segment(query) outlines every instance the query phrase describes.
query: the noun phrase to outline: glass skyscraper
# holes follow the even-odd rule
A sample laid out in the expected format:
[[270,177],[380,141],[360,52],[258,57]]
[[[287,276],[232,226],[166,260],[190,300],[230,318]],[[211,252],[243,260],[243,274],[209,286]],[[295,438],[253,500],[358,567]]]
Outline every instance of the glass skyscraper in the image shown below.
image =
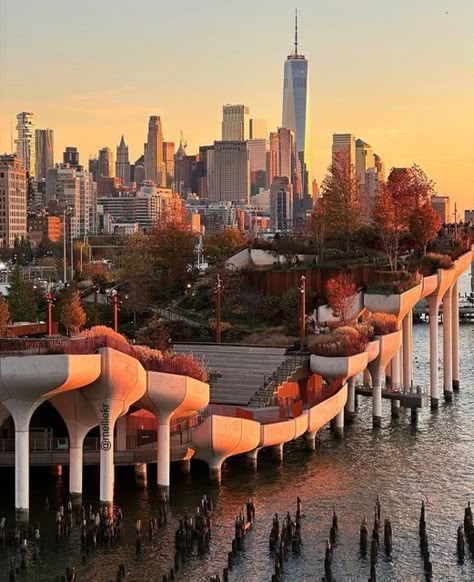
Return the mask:
[[288,56],[284,66],[283,108],[282,121],[282,126],[295,132],[299,164],[300,194],[309,194],[310,166],[311,162],[310,137],[309,94],[309,85],[308,62],[305,57],[298,52],[297,21],[295,17],[295,34],[294,53]]

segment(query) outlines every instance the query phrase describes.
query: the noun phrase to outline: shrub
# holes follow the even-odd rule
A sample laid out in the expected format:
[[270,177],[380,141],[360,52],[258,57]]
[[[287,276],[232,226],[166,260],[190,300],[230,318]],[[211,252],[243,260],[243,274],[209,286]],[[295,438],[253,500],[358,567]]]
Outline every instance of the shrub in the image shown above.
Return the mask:
[[442,254],[434,253],[429,253],[422,257],[421,264],[428,269],[432,273],[439,269],[449,270],[453,268],[454,264],[450,256]]
[[397,319],[394,315],[382,313],[373,313],[368,322],[373,328],[374,332],[374,335],[386,335],[394,332],[398,330],[398,323]]
[[106,326],[99,325],[97,326],[93,326],[92,328],[84,330],[79,334],[79,337],[94,338],[101,338],[105,336],[128,344],[127,338],[121,334]]
[[309,340],[309,348],[312,353],[316,355],[331,357],[346,357],[355,355],[364,352],[367,347],[369,339],[366,328],[361,329],[357,326],[343,326],[329,334],[317,336]]

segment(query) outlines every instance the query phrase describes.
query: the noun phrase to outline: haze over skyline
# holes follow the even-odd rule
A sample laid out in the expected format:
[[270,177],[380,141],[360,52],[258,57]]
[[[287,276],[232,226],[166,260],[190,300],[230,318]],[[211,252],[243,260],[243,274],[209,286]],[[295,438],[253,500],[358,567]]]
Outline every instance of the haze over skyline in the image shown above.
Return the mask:
[[177,144],[182,129],[191,152],[219,138],[223,103],[243,103],[249,106],[251,117],[267,119],[271,131],[281,124],[283,65],[293,46],[293,8],[298,7],[300,50],[309,61],[313,173],[320,184],[330,160],[332,133],[349,132],[369,142],[389,167],[419,164],[436,183],[439,194],[449,195],[460,211],[474,206],[473,185],[474,159],[472,154],[474,77],[474,4],[469,0],[401,0],[396,3],[340,0],[336,5],[300,0],[293,6],[280,0],[242,1],[236,4],[205,0],[198,5],[185,0],[178,7],[149,0],[102,2],[81,0],[73,14],[57,0],[0,1],[0,152],[10,151],[10,119],[15,133],[16,114],[21,111],[34,111],[37,127],[55,130],[55,161],[60,161],[66,145],[78,146],[83,164],[105,144],[115,150],[123,132],[133,161],[143,152],[149,115],[161,116],[164,138]]

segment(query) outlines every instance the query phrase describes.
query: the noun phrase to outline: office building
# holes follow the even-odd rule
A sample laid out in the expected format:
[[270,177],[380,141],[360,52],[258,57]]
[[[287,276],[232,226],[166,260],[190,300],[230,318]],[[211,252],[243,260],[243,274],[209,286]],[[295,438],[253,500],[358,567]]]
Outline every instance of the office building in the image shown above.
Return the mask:
[[251,194],[257,194],[261,188],[266,188],[267,182],[267,167],[269,152],[269,140],[264,138],[256,138],[247,140],[247,145],[249,157],[251,188]]
[[174,150],[175,146],[174,142],[163,141],[163,163],[165,174],[164,186],[167,188],[171,188],[173,183],[174,177],[174,157],[175,153]]
[[36,129],[35,131],[36,169],[35,176],[37,180],[46,179],[48,169],[53,168],[54,166],[54,134],[52,129]]
[[275,177],[271,185],[270,192],[270,221],[272,229],[276,231],[289,231],[293,226],[293,212],[294,206],[292,186],[290,180],[286,177]]
[[158,186],[162,186],[165,181],[163,162],[163,136],[160,116],[150,116],[149,120],[147,140],[145,150],[145,179],[152,182]]
[[222,133],[222,141],[246,141],[249,137],[249,108],[244,105],[224,105],[223,108]]
[[375,156],[372,147],[361,139],[356,139],[355,144],[355,167],[361,189],[365,190],[366,173],[370,170],[375,169]]
[[121,140],[116,150],[116,159],[115,176],[121,179],[124,184],[129,184],[131,180],[130,179],[130,171],[129,150],[124,140],[124,136],[122,134]]
[[[248,203],[250,192],[250,169],[248,152],[247,147],[245,142],[237,141],[216,141],[214,144],[213,167],[213,174],[212,181],[208,195],[210,201],[217,202],[225,202]],[[209,185],[209,174],[208,176],[208,187]]]
[[0,155],[0,244],[4,246],[12,247],[17,239],[26,236],[27,230],[27,173],[21,160],[15,155]]
[[104,147],[99,150],[98,164],[99,166],[99,177],[110,177],[114,176],[114,165],[113,154],[112,150],[108,147]]
[[268,126],[266,120],[262,119],[251,118],[249,126],[249,139],[268,139]]
[[297,16],[295,16],[295,25],[294,52],[288,56],[284,66],[283,104],[282,127],[292,130],[296,138],[296,147],[298,159],[298,170],[302,195],[309,194],[309,185],[311,181],[311,156],[310,133],[309,86],[309,79],[308,62],[304,55],[300,54],[298,48]]
[[356,159],[355,154],[355,137],[351,134],[333,134],[332,153],[332,163],[337,163],[348,168],[355,166]]
[[35,130],[34,132],[34,114],[30,112],[22,112],[17,115],[17,139],[15,140],[16,150],[16,154],[25,169],[31,177],[35,177],[36,165]]
[[293,192],[300,193],[301,189],[301,185],[299,181],[299,174],[297,170],[298,165],[295,135],[292,130],[285,128],[278,128],[278,131],[270,133],[268,176],[268,183],[271,185],[275,177],[287,177],[293,185]]
[[451,222],[450,205],[450,201],[449,196],[445,196],[433,195],[430,199],[431,206],[438,214],[440,218],[441,224],[446,224]]
[[90,158],[88,162],[88,169],[90,173],[91,173],[95,182],[98,182],[100,176],[99,169],[99,162],[98,158]]
[[63,164],[68,165],[72,168],[79,169],[80,165],[79,158],[79,153],[76,147],[72,147],[68,146],[63,153]]

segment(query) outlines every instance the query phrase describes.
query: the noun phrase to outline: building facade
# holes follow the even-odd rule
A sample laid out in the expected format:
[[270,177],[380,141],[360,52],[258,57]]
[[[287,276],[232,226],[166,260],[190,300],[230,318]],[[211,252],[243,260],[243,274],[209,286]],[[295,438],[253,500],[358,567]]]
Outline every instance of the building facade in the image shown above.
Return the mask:
[[175,146],[174,142],[163,141],[163,163],[165,174],[164,186],[167,188],[172,188],[174,177],[174,157],[175,153],[174,150]]
[[152,182],[157,186],[161,186],[165,180],[163,165],[163,137],[161,120],[159,116],[150,116],[149,121],[147,139],[145,150],[145,179]]
[[[217,202],[223,202],[248,203],[250,192],[250,167],[247,146],[245,142],[235,141],[214,141],[213,160],[213,170],[212,183],[208,195],[210,201]],[[209,184],[209,174],[208,176],[208,186]]]
[[130,171],[129,150],[124,140],[124,136],[122,135],[120,143],[117,147],[116,154],[116,159],[115,176],[122,179],[123,184],[130,184]]
[[31,177],[35,177],[36,165],[36,155],[34,121],[34,114],[30,112],[22,112],[17,115],[17,139],[15,140],[16,150],[16,154],[25,169]]
[[48,169],[53,168],[54,166],[54,133],[52,129],[37,129],[35,132],[35,143],[36,167],[35,176],[37,180],[46,179]]
[[343,164],[349,168],[356,165],[356,138],[351,134],[333,134],[332,151],[332,163]]
[[270,221],[272,229],[276,231],[287,231],[292,229],[293,225],[293,213],[294,207],[292,187],[290,180],[286,177],[276,177],[273,181],[270,190]]
[[441,224],[446,224],[451,222],[450,205],[450,201],[449,196],[443,196],[433,195],[430,199],[431,206],[438,214],[440,218]]
[[113,154],[112,150],[108,147],[104,147],[99,150],[98,164],[99,168],[99,176],[110,177],[114,176],[114,165]]
[[298,165],[295,135],[293,131],[287,128],[278,128],[278,131],[270,133],[269,148],[268,183],[271,185],[275,177],[287,177],[293,186],[293,191],[299,193],[301,189],[299,182],[299,174],[297,170]]
[[63,153],[63,164],[69,165],[69,167],[78,169],[80,165],[79,154],[77,147],[68,146]]
[[26,236],[27,230],[27,172],[18,156],[12,155],[2,155],[0,158],[0,241],[2,245],[12,247],[16,239]]
[[266,188],[267,184],[267,169],[269,154],[269,140],[264,138],[256,138],[247,140],[247,145],[249,157],[251,186],[251,194],[257,194],[261,188]]
[[224,105],[223,108],[222,133],[222,141],[246,141],[249,137],[249,108],[244,105]]

